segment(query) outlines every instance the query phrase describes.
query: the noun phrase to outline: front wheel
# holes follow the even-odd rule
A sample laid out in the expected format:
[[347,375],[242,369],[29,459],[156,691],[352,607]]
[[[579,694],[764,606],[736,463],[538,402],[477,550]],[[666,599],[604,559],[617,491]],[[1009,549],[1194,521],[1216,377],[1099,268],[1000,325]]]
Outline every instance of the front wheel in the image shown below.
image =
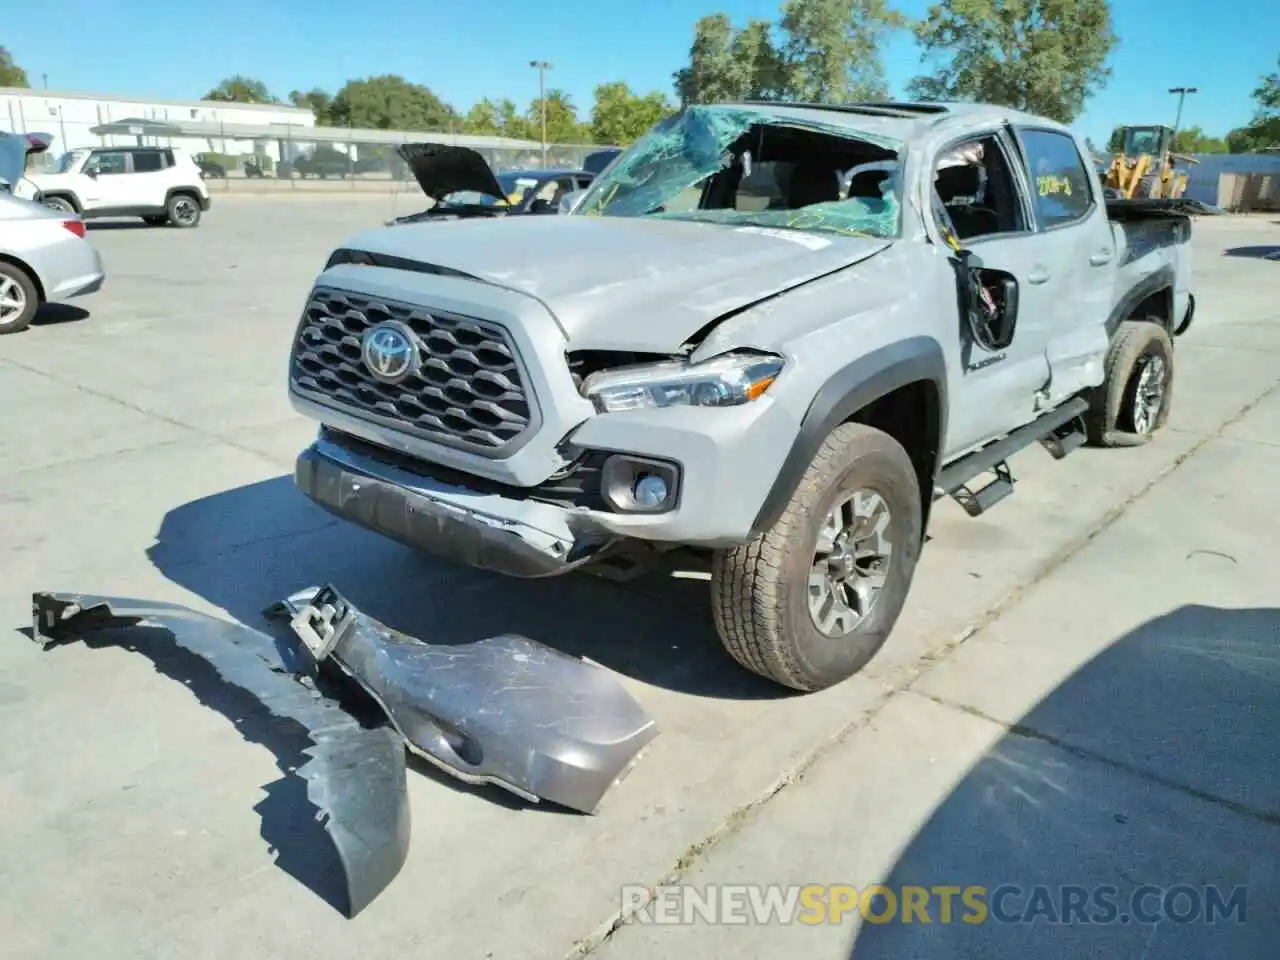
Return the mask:
[[65,214],[74,214],[77,212],[75,206],[70,200],[60,197],[53,197],[49,198],[42,198],[40,203],[47,208]]
[[912,581],[922,539],[923,514],[919,479],[907,453],[892,436],[865,425],[852,423],[837,427],[824,442],[783,513],[772,528],[740,546],[714,555],[712,571],[713,617],[725,648],[741,665],[786,687],[806,692],[827,688],[857,673],[883,645],[900,614]]

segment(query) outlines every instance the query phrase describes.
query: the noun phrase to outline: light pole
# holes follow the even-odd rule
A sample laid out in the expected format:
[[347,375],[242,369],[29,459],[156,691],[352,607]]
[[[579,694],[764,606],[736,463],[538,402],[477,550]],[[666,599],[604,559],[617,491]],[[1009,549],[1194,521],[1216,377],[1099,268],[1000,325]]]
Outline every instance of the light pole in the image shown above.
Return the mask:
[[[1179,98],[1177,110],[1171,140],[1176,140],[1176,135],[1179,129],[1185,98],[1188,94],[1194,94],[1198,92],[1197,88],[1191,87],[1175,87],[1168,90],[1169,94],[1177,94]],[[1169,149],[1173,149],[1172,142]]]
[[546,168],[547,154],[547,107],[545,91],[545,73],[554,66],[548,61],[532,60],[529,64],[531,68],[537,69],[539,73],[539,88],[540,92],[539,99],[541,115],[541,144],[542,168]]

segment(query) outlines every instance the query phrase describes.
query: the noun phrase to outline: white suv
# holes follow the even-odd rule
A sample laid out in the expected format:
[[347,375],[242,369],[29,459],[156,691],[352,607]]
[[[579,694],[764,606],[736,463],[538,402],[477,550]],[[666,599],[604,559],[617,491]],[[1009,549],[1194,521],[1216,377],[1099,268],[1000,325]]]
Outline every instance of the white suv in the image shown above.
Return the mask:
[[180,149],[155,147],[73,149],[61,157],[54,173],[29,173],[16,192],[56,210],[77,213],[84,219],[137,216],[154,227],[168,223],[183,229],[198,226],[203,212],[210,208],[210,196],[197,165],[189,155]]

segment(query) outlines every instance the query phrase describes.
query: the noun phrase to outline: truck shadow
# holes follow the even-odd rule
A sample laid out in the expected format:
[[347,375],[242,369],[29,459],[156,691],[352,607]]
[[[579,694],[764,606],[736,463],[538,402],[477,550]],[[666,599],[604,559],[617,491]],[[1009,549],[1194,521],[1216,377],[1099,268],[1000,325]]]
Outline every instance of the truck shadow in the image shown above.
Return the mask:
[[1241,258],[1270,259],[1275,259],[1280,256],[1280,245],[1253,245],[1230,248],[1224,251],[1225,256]]
[[284,476],[212,495],[168,511],[147,555],[162,575],[251,626],[263,625],[263,608],[304,587],[330,582],[360,609],[393,627],[434,644],[464,644],[502,633],[520,634],[648,684],[693,695],[733,699],[781,698],[789,693],[737,666],[720,647],[711,616],[706,580],[655,576],[623,585],[579,573],[548,580],[516,580],[447,563],[409,549],[329,516],[298,492],[291,477]]
[[[931,813],[882,882],[900,898],[888,922],[862,923],[851,954],[859,960],[989,960],[995,958],[1159,957],[1167,959],[1271,956],[1280,933],[1280,913],[1270,907],[1280,895],[1280,862],[1270,852],[1280,848],[1280,757],[1274,738],[1280,714],[1280,610],[1185,606],[1143,624],[1073,673],[1002,736]],[[986,915],[954,894],[950,921],[942,918],[940,896],[929,893],[927,922],[918,914],[903,923],[902,887],[935,888],[985,887]],[[884,916],[890,901],[877,898],[874,913]],[[1217,906],[1216,923],[1206,915]]]

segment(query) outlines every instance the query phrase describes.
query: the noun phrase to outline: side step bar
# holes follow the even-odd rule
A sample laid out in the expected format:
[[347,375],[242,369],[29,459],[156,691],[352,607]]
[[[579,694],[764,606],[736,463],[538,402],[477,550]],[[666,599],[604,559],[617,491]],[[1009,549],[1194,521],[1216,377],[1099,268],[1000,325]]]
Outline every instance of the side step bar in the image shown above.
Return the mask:
[[[1061,459],[1085,443],[1086,436],[1081,418],[1088,409],[1088,402],[1083,398],[1076,398],[1059,408],[1016,430],[1007,436],[967,455],[940,471],[935,484],[934,500],[950,495],[973,517],[979,516],[1013,492],[1014,479],[1007,463],[1007,458],[1036,442],[1040,442],[1055,459]],[[985,473],[993,473],[995,478],[974,492],[967,485]]]

